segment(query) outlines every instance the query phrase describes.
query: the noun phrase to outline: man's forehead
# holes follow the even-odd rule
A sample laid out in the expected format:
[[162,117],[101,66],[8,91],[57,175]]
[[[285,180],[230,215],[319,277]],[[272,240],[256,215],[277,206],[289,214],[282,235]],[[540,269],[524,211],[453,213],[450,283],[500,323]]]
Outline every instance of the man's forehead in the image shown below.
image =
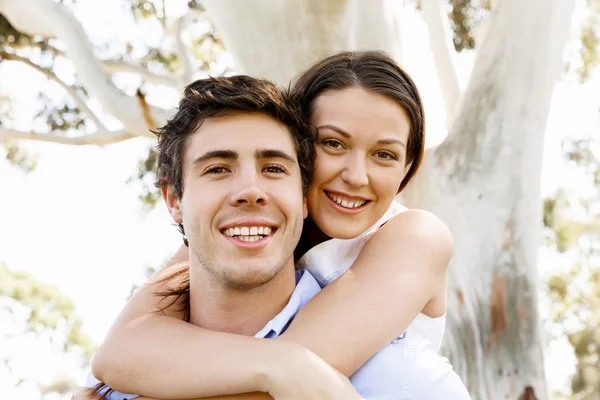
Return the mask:
[[291,156],[296,157],[296,151],[292,135],[286,126],[270,117],[259,114],[244,114],[240,115],[233,115],[216,118],[207,119],[194,134],[189,137],[187,149],[188,158],[195,158],[206,152],[217,151],[230,151],[240,154],[254,154],[258,151],[265,149],[274,149],[286,152]]

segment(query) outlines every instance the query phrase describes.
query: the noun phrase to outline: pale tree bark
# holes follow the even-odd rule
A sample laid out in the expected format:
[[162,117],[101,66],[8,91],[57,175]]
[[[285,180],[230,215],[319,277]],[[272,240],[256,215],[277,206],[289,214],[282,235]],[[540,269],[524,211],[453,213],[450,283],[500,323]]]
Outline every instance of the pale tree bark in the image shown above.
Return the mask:
[[[389,10],[390,4],[385,0],[331,0],[327,1],[315,0],[294,0],[284,1],[246,0],[242,2],[234,0],[204,0],[202,3],[233,56],[237,72],[270,79],[285,85],[302,70],[316,61],[333,53],[355,47],[369,46],[378,48],[400,56],[398,34],[392,17],[382,12],[384,6]],[[354,36],[354,43],[349,43]]]
[[401,63],[403,54],[401,45],[400,34],[400,27],[397,19],[401,12],[402,2],[394,0],[350,0],[345,7],[345,28],[347,32],[347,43],[345,49],[350,50],[372,49],[377,48],[385,51],[397,61]]
[[447,125],[453,121],[454,111],[457,106],[460,95],[460,91],[458,79],[453,63],[452,57],[454,53],[454,49],[448,16],[443,8],[441,0],[422,0],[420,4],[422,9],[424,18],[427,23],[432,52],[435,62],[438,77],[445,104]]
[[560,73],[563,50],[574,5],[574,0],[556,0],[550,8],[545,0],[501,0],[489,19],[485,41],[480,45],[471,78],[455,122],[446,141],[430,153],[421,172],[404,197],[408,203],[430,209],[450,226],[455,236],[455,254],[450,269],[448,324],[445,350],[476,399],[505,398],[516,399],[530,386],[539,399],[547,397],[544,375],[540,323],[538,313],[537,260],[541,223],[540,179],[544,133],[553,87]]

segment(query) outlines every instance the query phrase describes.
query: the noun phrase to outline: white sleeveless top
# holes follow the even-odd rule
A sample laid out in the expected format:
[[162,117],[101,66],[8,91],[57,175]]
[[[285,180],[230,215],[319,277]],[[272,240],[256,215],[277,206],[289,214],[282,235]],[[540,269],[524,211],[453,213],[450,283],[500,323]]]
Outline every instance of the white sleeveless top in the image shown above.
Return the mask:
[[[297,262],[296,267],[308,270],[323,288],[347,271],[354,262],[367,241],[373,236],[381,226],[395,216],[408,209],[394,201],[384,215],[371,227],[357,237],[345,240],[341,239],[330,239],[312,248]],[[445,328],[445,315],[437,318],[432,318],[420,312],[415,319],[408,327],[406,331],[419,335],[428,340],[435,351],[439,351],[441,346]]]

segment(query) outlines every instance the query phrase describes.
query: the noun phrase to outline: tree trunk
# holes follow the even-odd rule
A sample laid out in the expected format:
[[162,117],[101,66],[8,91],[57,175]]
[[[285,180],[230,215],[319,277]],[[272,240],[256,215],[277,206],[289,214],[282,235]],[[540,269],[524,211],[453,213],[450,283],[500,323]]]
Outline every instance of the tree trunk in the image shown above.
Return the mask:
[[281,1],[247,0],[242,2],[234,0],[203,0],[203,4],[216,28],[223,38],[228,50],[232,53],[237,72],[270,79],[285,85],[302,70],[318,60],[339,51],[360,48],[367,46],[379,48],[400,57],[399,36],[394,19],[384,12],[391,8],[389,0],[297,0]]
[[516,399],[534,392],[537,398],[547,398],[543,367],[541,326],[538,313],[537,260],[541,223],[540,179],[544,133],[553,87],[562,66],[562,53],[574,5],[572,0],[557,0],[550,8],[544,0],[502,0],[493,12],[485,42],[480,45],[471,78],[456,119],[448,137],[437,149],[430,151],[420,174],[408,189],[405,198],[409,204],[430,209],[449,225],[455,236],[455,252],[450,269],[448,323],[444,349],[475,399]]
[[[541,224],[540,193],[541,158],[545,126],[553,87],[560,71],[562,53],[575,0],[556,0],[550,7],[545,0],[502,0],[492,12],[488,34],[479,48],[470,83],[457,112],[447,140],[435,150],[429,151],[422,170],[413,184],[409,185],[405,199],[408,205],[431,210],[449,225],[456,239],[455,254],[450,269],[448,322],[445,351],[475,399],[488,399],[547,398],[543,363],[541,334],[538,310],[536,257]],[[227,48],[233,52],[238,70],[285,83],[299,71],[317,59],[354,45],[352,31],[369,32],[369,25],[379,33],[383,18],[349,18],[351,8],[361,2],[294,0],[294,7],[276,2],[253,0],[234,6],[228,0],[206,0],[205,6],[223,37]],[[369,38],[371,46],[389,50],[390,40],[380,35],[380,41]]]

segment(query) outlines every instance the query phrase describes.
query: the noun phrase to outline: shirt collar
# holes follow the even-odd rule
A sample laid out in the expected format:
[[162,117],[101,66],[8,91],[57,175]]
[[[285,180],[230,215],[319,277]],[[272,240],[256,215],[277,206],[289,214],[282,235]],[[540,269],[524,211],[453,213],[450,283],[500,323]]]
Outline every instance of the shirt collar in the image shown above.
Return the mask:
[[265,327],[258,332],[254,337],[261,338],[273,338],[282,334],[285,330],[291,321],[303,306],[320,291],[320,286],[312,275],[307,270],[296,270],[296,286],[288,303],[280,313],[275,316],[272,320],[267,323]]

